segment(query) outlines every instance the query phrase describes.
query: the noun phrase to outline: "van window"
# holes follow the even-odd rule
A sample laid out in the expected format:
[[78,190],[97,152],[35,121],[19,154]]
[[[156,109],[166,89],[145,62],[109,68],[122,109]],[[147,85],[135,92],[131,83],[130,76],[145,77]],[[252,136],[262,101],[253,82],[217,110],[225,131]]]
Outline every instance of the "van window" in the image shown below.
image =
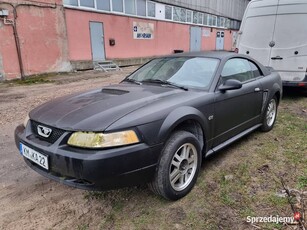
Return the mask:
[[252,70],[248,60],[240,58],[234,58],[227,61],[224,67],[221,75],[222,77],[222,82],[224,82],[229,79],[233,79],[243,82],[247,81],[253,78]]

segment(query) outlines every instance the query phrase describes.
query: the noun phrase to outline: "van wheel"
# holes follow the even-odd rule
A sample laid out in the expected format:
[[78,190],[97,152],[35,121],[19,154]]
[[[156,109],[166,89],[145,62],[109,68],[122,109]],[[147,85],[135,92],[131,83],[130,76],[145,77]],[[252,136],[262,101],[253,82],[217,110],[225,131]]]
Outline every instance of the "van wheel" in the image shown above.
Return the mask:
[[164,197],[165,198],[171,200],[177,200],[183,197],[189,193],[195,184],[197,179],[201,163],[201,149],[200,144],[196,137],[192,134],[186,131],[178,131],[173,133],[166,143],[162,151],[161,158],[159,162],[154,180],[149,184],[149,186],[153,192]]
[[277,103],[277,99],[275,95],[268,103],[264,113],[264,116],[261,128],[261,131],[266,132],[270,131],[273,127],[275,123],[277,114],[277,108],[278,104]]

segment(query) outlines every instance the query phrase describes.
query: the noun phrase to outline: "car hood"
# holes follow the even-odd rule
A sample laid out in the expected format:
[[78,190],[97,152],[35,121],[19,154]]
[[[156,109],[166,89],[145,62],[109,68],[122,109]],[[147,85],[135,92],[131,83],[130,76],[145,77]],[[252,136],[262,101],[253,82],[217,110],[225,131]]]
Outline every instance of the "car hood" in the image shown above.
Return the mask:
[[148,104],[166,97],[176,94],[184,93],[185,91],[168,87],[164,87],[151,85],[133,85],[129,83],[123,83],[121,84],[108,86],[101,89],[87,92],[80,94],[66,96],[48,102],[36,108],[30,112],[30,117],[31,119],[46,125],[66,130],[99,131],[104,131],[109,126],[124,116]]

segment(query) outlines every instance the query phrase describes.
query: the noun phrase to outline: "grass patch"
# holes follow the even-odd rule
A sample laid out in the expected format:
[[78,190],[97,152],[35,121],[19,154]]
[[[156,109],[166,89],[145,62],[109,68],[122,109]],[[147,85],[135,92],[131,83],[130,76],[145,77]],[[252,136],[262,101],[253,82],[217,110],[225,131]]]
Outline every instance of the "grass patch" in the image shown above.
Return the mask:
[[78,225],[77,229],[80,230],[88,230],[89,229],[89,225],[87,224],[81,224],[83,225]]
[[32,78],[27,78],[24,80],[19,79],[13,80],[12,80],[5,82],[6,84],[21,85],[30,85],[37,84],[52,83],[55,81],[51,80],[41,77],[30,77]]
[[270,204],[276,207],[283,207],[288,205],[288,198],[286,197],[280,197],[275,194],[270,194],[272,195],[269,195],[267,199]]
[[306,189],[307,187],[307,177],[300,176],[298,179],[298,186],[296,186],[300,189]]
[[56,79],[56,77],[63,76],[65,75],[67,78],[70,77],[69,73],[67,72],[60,72],[58,73],[45,73],[26,76],[24,80],[18,79],[6,80],[1,83],[15,86],[13,85],[26,85],[41,84],[50,83],[54,83]]

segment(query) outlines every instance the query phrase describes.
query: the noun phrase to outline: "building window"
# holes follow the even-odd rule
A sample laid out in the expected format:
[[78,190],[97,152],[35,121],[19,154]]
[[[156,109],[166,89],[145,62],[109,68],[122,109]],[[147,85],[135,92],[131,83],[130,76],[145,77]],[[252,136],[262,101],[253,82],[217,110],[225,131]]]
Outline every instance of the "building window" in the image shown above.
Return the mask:
[[240,28],[241,22],[239,21],[235,21],[237,22],[236,29],[239,30]]
[[238,23],[235,19],[234,24],[234,29],[237,29],[238,27]]
[[180,21],[182,22],[186,22],[187,18],[186,20],[186,10],[187,9],[181,8],[180,13],[181,11],[180,16]]
[[204,26],[205,25],[209,25],[208,18],[208,14],[204,14],[203,21]]
[[80,0],[80,6],[87,7],[95,8],[95,5],[94,0]]
[[230,19],[226,19],[226,23],[225,27],[228,28],[230,28]]
[[234,29],[234,20],[231,20],[230,23],[230,28],[233,29]]
[[97,8],[98,9],[103,10],[110,11],[110,1],[100,0],[96,0]]
[[167,6],[166,4],[165,9],[165,19],[172,20],[172,6]]
[[192,11],[188,10],[187,11],[187,22],[190,23],[192,22]]
[[203,13],[198,13],[198,24],[203,24]]
[[198,23],[198,12],[197,11],[193,11],[193,23],[196,24]]
[[217,26],[220,27],[221,27],[221,17],[217,17]]
[[64,0],[64,5],[78,6],[78,0]]
[[180,21],[181,8],[177,7],[174,7],[173,16],[173,20],[176,21]]
[[123,0],[112,0],[112,10],[118,12],[123,12]]
[[150,17],[155,17],[155,3],[152,2],[148,2],[147,5],[147,15]]
[[217,26],[220,27],[225,27],[225,18],[221,17],[218,17],[217,22]]
[[212,17],[214,17],[212,15],[208,15],[208,25],[211,26],[212,26],[213,22],[212,23],[213,19]]
[[146,16],[146,0],[137,0],[137,15],[142,16]]
[[212,15],[212,24],[210,25],[214,26],[217,26],[217,16]]
[[136,14],[135,0],[125,0],[125,13],[130,14]]

